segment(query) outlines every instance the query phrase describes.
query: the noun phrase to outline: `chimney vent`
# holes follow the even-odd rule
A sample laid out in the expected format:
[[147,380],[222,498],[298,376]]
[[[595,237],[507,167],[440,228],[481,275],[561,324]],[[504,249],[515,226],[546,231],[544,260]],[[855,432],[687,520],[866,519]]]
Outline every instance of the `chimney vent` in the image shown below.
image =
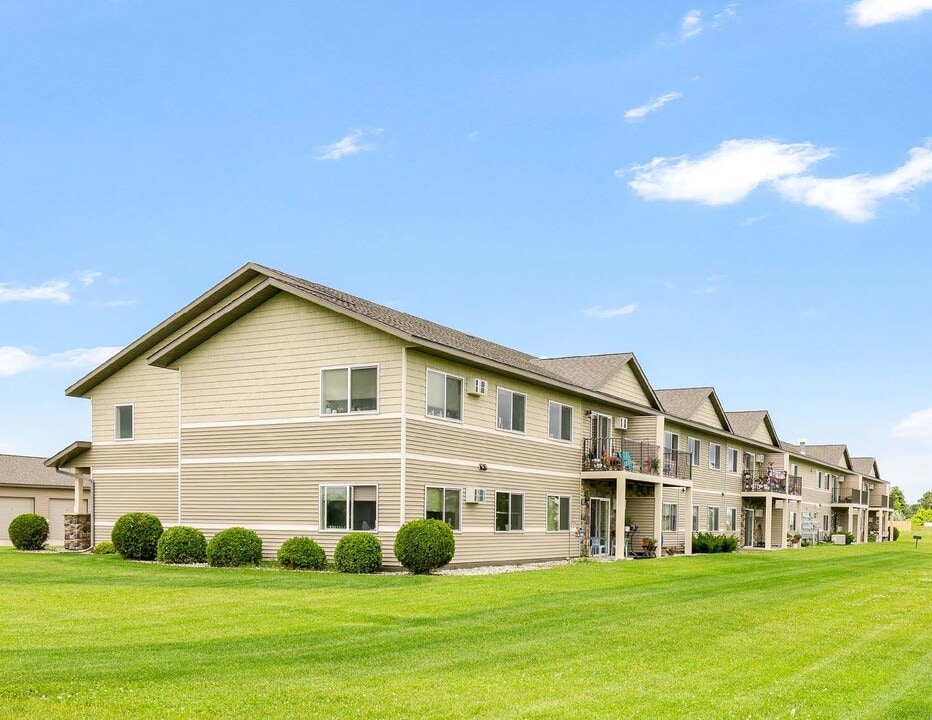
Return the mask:
[[803,455],[807,454],[806,453],[806,439],[800,439],[798,444],[800,449],[800,453]]

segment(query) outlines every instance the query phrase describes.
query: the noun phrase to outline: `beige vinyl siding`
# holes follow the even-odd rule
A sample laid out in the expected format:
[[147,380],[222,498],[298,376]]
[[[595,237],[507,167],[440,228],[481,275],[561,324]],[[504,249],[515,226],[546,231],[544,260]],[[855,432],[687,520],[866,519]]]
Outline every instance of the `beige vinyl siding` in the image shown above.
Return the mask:
[[110,531],[114,522],[122,515],[129,512],[147,512],[158,516],[164,525],[175,524],[178,518],[178,470],[169,468],[158,472],[135,473],[131,470],[109,472],[105,474],[95,473],[93,477],[95,498],[93,511],[96,530],[95,542],[109,539]]
[[659,420],[658,416],[632,416],[628,415],[628,429],[624,434],[624,438],[632,440],[638,440],[650,442],[655,444],[662,445],[662,430],[658,430]]
[[[632,524],[637,526],[638,530],[632,534],[629,550],[638,551],[642,550],[642,542],[644,538],[652,537],[659,540],[660,528],[654,528],[654,509],[655,497],[638,497],[631,495],[632,491],[629,482],[626,494],[625,516],[631,519]],[[625,517],[621,518],[622,522],[621,526],[623,531]]]
[[715,409],[710,394],[710,396],[703,400],[689,419],[693,421],[707,425],[711,427],[719,428],[723,429],[722,421]]
[[769,445],[774,444],[774,440],[769,433],[765,422],[761,421],[757,427],[751,434],[752,438],[762,443]]
[[320,372],[322,368],[352,364],[378,364],[379,413],[400,412],[401,341],[360,322],[282,292],[210,338],[178,361],[182,374],[182,423],[313,417],[320,415]]
[[164,468],[178,465],[178,444],[176,440],[156,443],[129,442],[106,445],[93,444],[91,449],[82,454],[76,467],[119,468]]
[[662,540],[663,546],[669,546],[682,547],[685,542],[685,528],[691,512],[691,507],[687,507],[685,501],[686,493],[679,488],[672,488],[668,487],[663,489],[663,503],[676,506],[677,518],[677,531],[663,531],[661,539],[658,534],[658,540]]
[[786,504],[784,501],[784,508],[777,508],[771,507],[772,512],[771,543],[771,547],[782,547],[785,541],[786,535],[783,529],[783,518],[787,511]]
[[599,388],[601,391],[644,406],[651,407],[651,401],[636,377],[631,363],[629,362],[603,382]]
[[127,444],[140,440],[154,440],[177,439],[178,409],[178,372],[149,366],[144,358],[140,357],[96,387],[88,395],[92,403],[92,437],[95,442],[115,440],[115,405],[133,404],[133,440],[121,441]]

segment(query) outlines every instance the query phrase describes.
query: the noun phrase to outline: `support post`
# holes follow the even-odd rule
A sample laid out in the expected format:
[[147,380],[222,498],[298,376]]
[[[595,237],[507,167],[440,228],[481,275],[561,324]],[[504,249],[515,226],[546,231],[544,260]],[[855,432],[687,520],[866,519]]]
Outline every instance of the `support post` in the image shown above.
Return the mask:
[[663,494],[663,483],[661,482],[656,485],[655,491],[654,514],[654,526],[653,530],[654,536],[657,541],[656,557],[660,557],[662,553],[662,516]]
[[626,548],[627,536],[624,530],[625,526],[626,504],[626,480],[624,477],[616,478],[616,503],[615,526],[615,552],[614,556],[616,560],[627,558]]
[[764,549],[771,549],[773,516],[773,497],[768,495],[765,504],[764,533]]
[[691,486],[685,489],[686,518],[685,522],[684,555],[692,555],[692,535],[695,530],[692,525],[693,519],[692,506],[693,490]]

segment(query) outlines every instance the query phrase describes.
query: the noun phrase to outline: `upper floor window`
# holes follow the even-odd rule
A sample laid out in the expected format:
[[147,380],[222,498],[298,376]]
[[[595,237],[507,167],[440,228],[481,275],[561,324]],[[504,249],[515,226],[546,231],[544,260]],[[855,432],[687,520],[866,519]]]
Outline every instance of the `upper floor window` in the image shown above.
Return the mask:
[[738,450],[730,447],[727,450],[727,472],[736,474],[738,471]]
[[551,401],[549,405],[549,438],[558,440],[571,441],[572,437],[573,410],[571,406]]
[[679,436],[674,433],[664,431],[664,446],[665,450],[674,452],[678,451],[678,442]]
[[690,437],[688,439],[688,450],[691,455],[691,465],[698,467],[700,463],[700,453],[701,443],[699,439]]
[[817,488],[820,489],[822,488],[822,471],[817,471]]
[[378,410],[377,394],[378,388],[378,368],[373,366],[325,369],[321,371],[321,404],[322,414],[340,414],[362,412],[374,412]]
[[463,417],[463,378],[432,370],[427,370],[427,415],[429,416],[461,421]]
[[426,487],[426,502],[425,515],[426,519],[437,519],[445,522],[454,530],[460,530],[461,524],[461,493],[460,488]]
[[709,467],[712,469],[721,469],[721,445],[709,442]]
[[124,405],[115,405],[115,438],[118,440],[132,440],[134,437],[134,405],[130,404]]
[[320,528],[330,530],[375,530],[377,526],[377,485],[325,485],[320,487]]
[[525,429],[526,395],[499,387],[497,395],[497,428],[523,433]]

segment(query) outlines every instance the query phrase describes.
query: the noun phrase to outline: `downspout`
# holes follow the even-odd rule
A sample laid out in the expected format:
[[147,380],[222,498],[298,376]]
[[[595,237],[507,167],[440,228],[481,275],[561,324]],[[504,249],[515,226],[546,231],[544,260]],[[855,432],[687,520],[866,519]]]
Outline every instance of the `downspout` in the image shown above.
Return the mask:
[[[94,487],[94,483],[92,475],[87,476],[90,485],[91,533],[91,541],[89,547],[82,550],[65,550],[65,552],[80,554],[92,551],[95,544],[95,525],[94,521],[95,515],[95,506],[94,502],[95,498]],[[55,467],[55,471],[60,474],[70,477],[75,482],[78,474],[63,470],[59,467]],[[82,484],[82,496],[83,494],[83,482]]]
[[399,528],[405,523],[406,511],[406,453],[407,425],[406,421],[407,409],[407,349],[406,345],[402,350],[401,374],[402,372],[401,385],[400,456],[400,492],[399,507],[400,511]]

